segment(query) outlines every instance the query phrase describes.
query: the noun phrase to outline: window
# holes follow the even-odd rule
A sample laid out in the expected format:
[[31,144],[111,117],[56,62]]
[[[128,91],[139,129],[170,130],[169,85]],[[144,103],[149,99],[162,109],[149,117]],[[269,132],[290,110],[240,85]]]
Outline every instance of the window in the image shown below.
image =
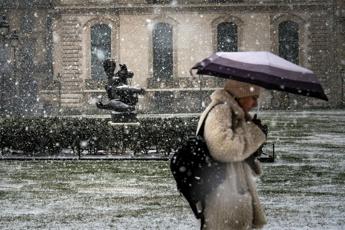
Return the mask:
[[285,21],[280,23],[278,28],[279,44],[279,56],[280,56],[285,59],[296,64],[300,63],[299,62],[299,27],[297,23],[292,21]]
[[21,31],[24,33],[32,33],[34,24],[34,17],[32,13],[28,12],[26,12],[21,18]]
[[339,32],[341,33],[345,33],[345,17],[341,17],[339,20]]
[[217,51],[230,52],[234,52],[238,51],[238,29],[236,24],[232,22],[223,22],[217,25]]
[[107,79],[107,77],[104,71],[103,66],[103,61],[111,57],[111,29],[108,25],[104,24],[97,24],[91,27],[91,78],[95,80],[98,80]]
[[[35,66],[33,60],[36,55],[36,46],[35,42],[31,39],[26,39],[25,43],[22,46],[19,55],[20,65],[21,69],[27,73],[27,74],[32,73]],[[18,55],[17,53],[16,56]]]
[[145,1],[149,4],[169,4],[173,1],[171,0],[147,0]]
[[20,99],[19,103],[19,107],[21,107],[18,111],[30,110],[35,103],[37,90],[35,87],[34,74],[37,70],[35,65],[34,60],[36,56],[36,40],[27,38],[25,42],[22,46],[18,54],[19,58],[17,64],[19,68],[19,73],[25,73],[25,77],[21,78],[18,78],[18,74],[15,78],[18,83],[17,88],[17,93]]
[[157,23],[154,27],[152,35],[153,47],[153,77],[158,78],[170,78],[173,74],[173,29],[171,25],[167,23]]

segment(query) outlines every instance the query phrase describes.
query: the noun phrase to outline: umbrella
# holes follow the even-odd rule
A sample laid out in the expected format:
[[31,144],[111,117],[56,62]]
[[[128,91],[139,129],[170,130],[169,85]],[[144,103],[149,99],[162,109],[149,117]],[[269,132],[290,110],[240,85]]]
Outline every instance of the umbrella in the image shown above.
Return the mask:
[[191,70],[191,75],[193,69],[197,69],[197,74],[204,75],[210,75],[254,84],[270,90],[277,90],[317,98],[328,101],[328,99],[319,81],[314,73],[310,70],[294,64],[280,57],[269,52],[261,51],[255,52],[218,52],[203,60],[194,65]]

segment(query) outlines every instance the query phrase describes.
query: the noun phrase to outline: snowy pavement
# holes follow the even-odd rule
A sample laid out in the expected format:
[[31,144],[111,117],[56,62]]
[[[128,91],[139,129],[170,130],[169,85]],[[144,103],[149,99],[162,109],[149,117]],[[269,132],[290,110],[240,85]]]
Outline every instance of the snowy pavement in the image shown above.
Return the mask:
[[[185,201],[177,193],[174,181],[169,170],[169,161],[97,161],[93,160],[77,161],[0,161],[0,229],[187,229],[199,229],[198,223],[194,218]],[[265,174],[257,181],[259,193],[267,214],[268,224],[264,229],[345,229],[345,111],[310,111],[306,112],[262,112],[263,123],[268,123],[270,129],[269,142],[275,142],[277,162],[263,164]]]

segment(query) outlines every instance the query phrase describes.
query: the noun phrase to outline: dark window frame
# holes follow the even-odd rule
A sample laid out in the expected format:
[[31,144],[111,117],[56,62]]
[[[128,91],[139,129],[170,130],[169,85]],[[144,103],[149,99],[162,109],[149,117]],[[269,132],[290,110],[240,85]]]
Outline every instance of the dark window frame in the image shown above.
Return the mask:
[[218,52],[222,51],[223,52],[237,52],[238,50],[239,33],[239,29],[237,24],[233,22],[225,21],[227,22],[222,22],[217,25],[217,47],[216,47]]
[[172,0],[146,0],[147,4],[152,4],[157,5],[161,4],[162,5],[167,4],[171,4],[172,2]]
[[280,23],[279,22],[278,29],[278,50],[279,56],[287,60],[296,64],[299,64],[300,60],[299,52],[300,46],[299,44],[300,34],[299,24],[295,22],[290,20],[287,20]]
[[[112,33],[111,27],[107,24],[103,23],[98,23],[91,26],[90,31],[91,41],[90,39],[91,65],[91,79],[96,80],[106,80],[107,78],[103,68],[103,61],[107,59],[107,58],[111,58],[111,47],[112,43],[111,39]],[[105,54],[103,59],[100,59],[97,55],[97,50],[103,51]],[[100,32],[104,32],[107,36],[102,36],[96,37],[99,31],[96,30],[100,30]]]
[[35,20],[35,19],[34,15],[32,11],[26,11],[22,17],[21,18],[21,22],[20,20],[21,26],[20,24],[20,29],[22,33],[32,33],[34,28]]
[[157,22],[154,26],[152,33],[152,43],[153,77],[156,78],[160,78],[167,79],[173,76],[174,63],[173,42],[173,27],[171,24],[164,22]]

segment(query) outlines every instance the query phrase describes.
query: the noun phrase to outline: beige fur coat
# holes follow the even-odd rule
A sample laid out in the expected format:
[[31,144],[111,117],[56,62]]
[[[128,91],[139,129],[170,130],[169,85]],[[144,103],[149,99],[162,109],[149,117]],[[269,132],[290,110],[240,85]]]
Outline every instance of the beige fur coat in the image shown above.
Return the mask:
[[253,123],[247,119],[245,113],[233,97],[226,90],[217,90],[211,96],[212,102],[201,116],[198,127],[198,134],[202,123],[206,116],[204,127],[204,137],[209,149],[211,156],[216,160],[227,163],[226,172],[226,177],[223,183],[207,196],[204,213],[205,219],[205,224],[203,229],[221,230],[228,229],[234,229],[238,230],[243,229],[261,228],[266,222],[266,218],[258,197],[255,184],[253,177],[261,173],[260,163],[256,160],[252,168],[244,161],[255,152],[264,142],[266,138],[263,132]]

